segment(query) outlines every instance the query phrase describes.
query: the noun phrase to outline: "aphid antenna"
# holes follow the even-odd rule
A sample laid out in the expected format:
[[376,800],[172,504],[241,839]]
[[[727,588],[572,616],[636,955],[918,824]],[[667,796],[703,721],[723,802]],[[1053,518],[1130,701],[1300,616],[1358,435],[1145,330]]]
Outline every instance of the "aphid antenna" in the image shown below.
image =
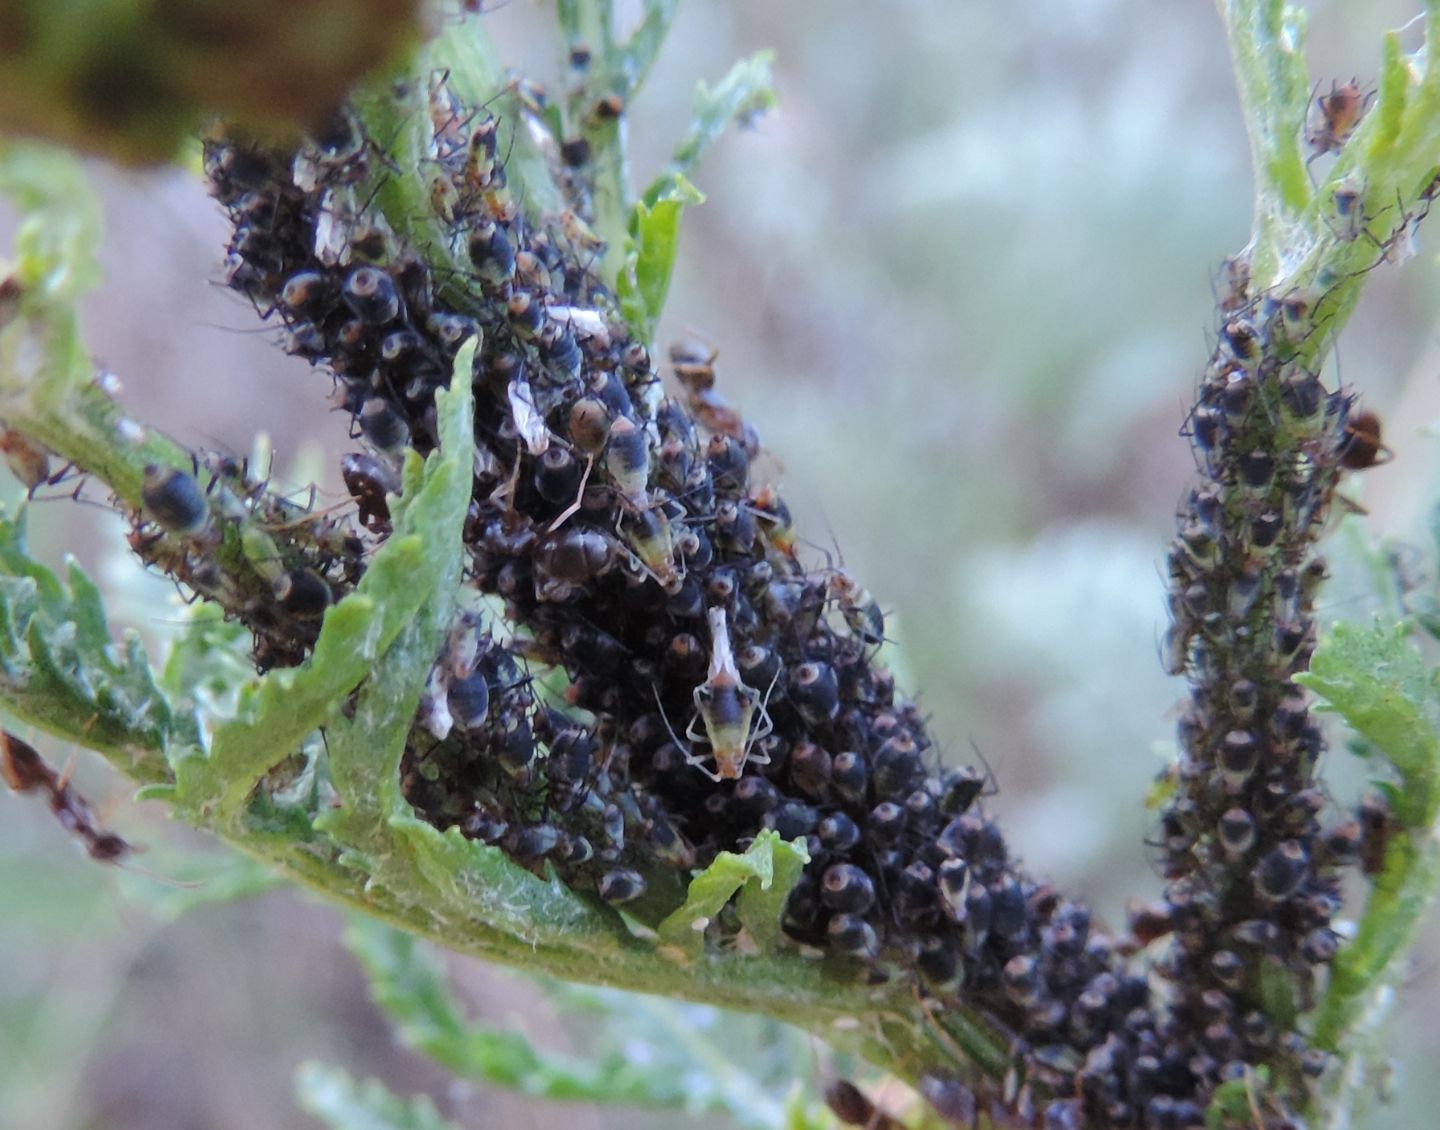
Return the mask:
[[[276,524],[257,522],[266,531],[284,531],[300,528],[333,514],[349,510],[354,504],[354,499],[347,499],[335,502],[317,510],[312,508],[319,488],[313,485],[309,488],[310,496],[310,507],[305,507],[304,512],[291,519]],[[301,505],[296,502],[289,505]]]
[[[238,292],[226,279],[206,279],[206,285],[223,293],[226,301],[234,302],[238,305],[248,304],[254,312],[262,318],[267,319],[280,309],[278,301],[264,308],[251,294]],[[228,327],[214,323],[196,321],[189,324],[196,326],[226,331],[238,334],[261,333],[274,334],[277,341],[283,339],[283,328],[269,324],[263,325],[255,329],[244,329],[237,327]]]
[[[123,857],[112,860],[102,859],[98,861],[110,863],[126,872],[175,889],[194,890],[203,888],[206,880],[181,880],[125,861]],[[138,854],[146,850],[144,845],[126,843],[128,852]]]
[[[704,332],[696,329],[688,324],[683,327],[683,331],[686,337],[707,347],[710,351],[703,359],[701,363],[705,365],[713,365],[718,359],[720,355],[719,346]],[[672,351],[676,347],[672,345]]]
[[968,742],[975,756],[984,767],[985,773],[984,779],[986,783],[982,786],[982,790],[977,799],[987,799],[999,795],[1000,791],[998,780],[991,765],[975,739],[971,737]]
[[701,522],[709,522],[714,521],[717,515],[714,511],[703,514],[692,513],[686,504],[686,500],[702,489],[699,485],[668,495],[685,507],[688,516],[683,520]]
[[518,488],[519,479],[523,461],[522,443],[517,448],[509,478],[503,481],[491,491],[488,497],[489,501],[503,504],[506,512],[511,513],[515,512],[515,498]]
[[[216,331],[235,336],[257,336],[270,335],[283,336],[283,331],[278,335],[276,325],[268,324],[248,328],[228,325],[217,322],[202,320],[196,320],[186,323],[191,327]],[[258,304],[252,301],[252,305],[261,318],[268,319],[280,309],[278,303],[272,304],[269,308],[261,309]],[[232,288],[224,284],[217,284],[212,281],[211,285],[220,285],[231,298],[240,298]]]
[[67,788],[75,770],[78,759],[77,751],[72,750],[60,771],[56,776],[54,788],[61,793]]

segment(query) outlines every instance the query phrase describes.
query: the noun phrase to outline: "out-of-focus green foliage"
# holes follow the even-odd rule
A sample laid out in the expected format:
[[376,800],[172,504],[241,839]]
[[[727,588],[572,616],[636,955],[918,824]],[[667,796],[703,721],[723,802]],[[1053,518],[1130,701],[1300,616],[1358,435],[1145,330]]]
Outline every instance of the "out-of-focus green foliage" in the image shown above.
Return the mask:
[[139,780],[156,780],[162,773],[155,751],[192,732],[187,720],[176,718],[155,680],[137,635],[129,634],[119,647],[112,643],[99,590],[75,563],[70,564],[67,588],[46,568],[29,558],[25,538],[25,515],[12,521],[0,518],[0,690],[9,714],[41,729],[79,740],[108,756]]
[[359,1084],[342,1070],[307,1062],[296,1075],[296,1089],[301,1106],[336,1130],[458,1130],[456,1125],[440,1117],[431,1101],[425,1096],[406,1101],[394,1095],[375,1079]]
[[293,138],[297,126],[320,127],[359,78],[409,45],[418,29],[419,0],[256,0],[239,8],[225,0],[15,0],[0,9],[0,134],[37,136],[134,165],[172,159],[209,113],[221,115],[261,135]]
[[684,181],[692,176],[707,153],[733,124],[746,128],[777,105],[772,69],[774,52],[762,51],[748,58],[738,61],[715,87],[697,83],[688,131],[675,148],[670,162],[645,188],[640,199],[650,208],[683,187]]
[[1354,935],[1340,951],[1333,964],[1328,988],[1315,1021],[1316,1043],[1328,1049],[1343,1049],[1369,997],[1397,980],[1396,961],[1409,949],[1422,916],[1440,884],[1440,849],[1434,830],[1440,807],[1440,672],[1430,666],[1413,643],[1411,625],[1359,627],[1340,623],[1322,643],[1303,682],[1373,746],[1399,780],[1378,780],[1398,825],[1374,851],[1380,858],[1380,869]]
[[[462,877],[450,893],[458,897],[473,883],[493,883],[497,890],[511,892],[504,884],[514,882],[518,891],[533,893],[544,884],[527,874],[504,874],[503,861],[497,857],[482,859],[471,853],[471,845],[436,842],[436,835],[423,827],[406,827],[402,820],[396,826],[398,840],[417,853],[431,880],[438,884],[452,882],[457,874]],[[1298,89],[1293,68],[1298,55],[1297,18],[1289,14],[1264,26],[1265,35],[1256,39],[1256,43],[1271,54],[1262,64],[1274,71],[1270,80],[1275,88],[1276,120],[1288,114],[1292,129],[1297,105],[1301,119],[1309,97],[1302,62]],[[159,680],[167,691],[181,690],[198,695],[212,690],[221,696],[233,696],[245,680],[231,681],[224,658],[224,630],[206,629],[207,634],[197,631],[186,634],[174,655],[181,657],[206,653],[219,661],[203,689],[200,680],[191,676],[185,659],[172,659],[166,670],[174,676]],[[1415,102],[1403,98],[1415,68],[1406,66],[1396,50],[1390,50],[1382,91],[1383,115],[1376,115],[1376,138],[1389,144],[1405,126],[1404,115],[1412,110]],[[659,44],[658,28],[662,32],[672,16],[674,4],[646,3],[644,23],[622,53],[631,57],[630,67],[638,82],[653,61]],[[332,1077],[323,1077],[319,1090],[341,1096],[340,1103],[352,1116],[362,1109],[381,1111],[391,1120],[377,1125],[428,1126],[423,1115],[378,1098],[368,1101],[359,1098],[360,1088]],[[678,207],[655,243],[660,250],[652,258],[650,293],[663,297],[671,275]],[[399,707],[414,691],[413,682],[397,673],[393,683],[371,703],[367,721],[394,724],[403,711]],[[1288,186],[1286,200],[1298,199],[1298,182],[1294,177],[1296,161],[1286,152],[1274,157],[1276,183]],[[412,648],[417,656],[422,653],[423,635],[419,633],[398,636],[389,654],[398,655],[399,649]],[[64,218],[58,213],[51,213],[46,222],[30,229],[43,236],[63,235],[66,229],[56,222]],[[647,300],[635,309],[652,330],[661,302]],[[378,768],[393,754],[393,748],[368,748]],[[71,370],[88,380],[90,363],[76,350],[83,363]],[[385,797],[375,793],[366,797],[376,810],[384,812]],[[1075,327],[1057,327],[1054,336],[1068,342]],[[83,270],[50,276],[57,279],[83,280]],[[351,861],[374,866],[376,860],[357,851]],[[277,725],[272,737],[281,732],[285,720],[277,713],[269,719]],[[358,730],[350,735],[351,744],[359,745],[363,735]],[[80,262],[67,253],[54,262]],[[77,233],[94,231],[81,225],[70,230]],[[357,793],[365,793],[366,782],[358,782]],[[1279,12],[1278,6],[1266,6],[1266,13]],[[936,523],[951,520],[942,515],[935,515]],[[86,235],[83,240],[73,241],[93,243],[93,235]],[[343,821],[330,830],[338,835]],[[176,701],[175,714],[181,714],[180,702]],[[691,890],[692,901],[701,893]],[[405,183],[410,178],[397,178],[397,183]],[[758,885],[752,879],[747,891]],[[585,915],[592,914],[592,908],[585,907]],[[401,671],[399,662],[392,670]],[[596,7],[608,10],[608,4]]]
[[668,294],[678,243],[681,214],[686,206],[703,202],[704,196],[680,175],[669,181],[653,202],[639,201],[634,205],[625,242],[625,258],[617,283],[617,297],[622,315],[641,341],[653,342],[656,328]]

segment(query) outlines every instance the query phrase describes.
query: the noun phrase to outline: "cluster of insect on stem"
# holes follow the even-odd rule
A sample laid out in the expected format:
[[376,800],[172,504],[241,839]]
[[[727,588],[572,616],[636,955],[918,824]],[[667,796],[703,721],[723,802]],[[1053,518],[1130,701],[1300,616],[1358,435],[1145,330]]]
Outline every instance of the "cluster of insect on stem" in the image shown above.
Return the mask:
[[[691,872],[769,829],[804,844],[809,859],[782,918],[787,946],[826,961],[838,976],[909,984],[929,1016],[962,1004],[1010,1042],[1012,1070],[991,1088],[929,1074],[921,1092],[946,1118],[1065,1128],[1087,1125],[1175,1130],[1203,1125],[1215,1090],[1265,1065],[1272,1081],[1253,1101],[1257,1125],[1280,1130],[1324,1064],[1297,1026],[1279,1027],[1261,999],[1280,976],[1303,1013],[1319,969],[1334,955],[1339,869],[1362,855],[1373,811],[1323,829],[1315,767],[1324,742],[1294,681],[1314,645],[1314,596],[1325,569],[1313,553],[1342,475],[1385,456],[1378,422],[1301,362],[1328,291],[1252,289],[1246,262],[1233,260],[1221,295],[1218,342],[1187,425],[1200,468],[1170,549],[1168,666],[1193,684],[1180,727],[1182,754],[1159,832],[1167,894],[1112,938],[1082,906],[1025,873],[984,804],[985,773],[943,765],[924,719],[879,660],[886,620],[873,596],[833,561],[807,562],[779,487],[763,476],[759,433],[718,390],[715,349],[682,342],[662,374],[593,267],[604,248],[591,229],[594,169],[573,115],[547,113],[540,88],[514,82],[515,112],[538,137],[563,203],[553,214],[526,207],[508,185],[502,117],[458,97],[444,72],[392,89],[395,115],[418,114],[426,141],[418,168],[401,170],[349,108],[296,150],[268,148],[218,130],[205,142],[205,173],[232,226],[225,279],[283,332],[284,347],[325,374],[360,446],[341,460],[355,524],[276,499],[237,462],[198,454],[189,467],[149,467],[130,539],[136,554],[251,628],[257,669],[301,663],[314,647],[325,610],[359,583],[370,550],[389,537],[403,454],[439,445],[435,400],[463,343],[476,338],[471,496],[463,530],[467,587],[503,610],[503,631],[467,605],[434,663],[401,766],[401,790],[417,813],[646,921],[673,910]],[[1315,157],[1342,150],[1369,102],[1353,82],[1320,97],[1306,137]],[[5,754],[11,787],[46,791],[58,813],[84,810],[22,742]],[[392,177],[420,177],[424,215],[396,218],[375,203]],[[1333,195],[1336,223],[1369,234],[1364,192],[1341,186]],[[739,949],[751,943],[729,908],[708,920],[706,944]],[[1430,194],[1376,248],[1383,260],[1423,216]],[[78,817],[72,823],[93,852],[103,839]],[[836,1091],[836,1113],[865,1109],[849,1092]]]
[[[398,234],[372,204],[378,181],[394,174],[352,114],[296,156],[217,137],[206,150],[212,186],[235,224],[228,281],[285,326],[287,347],[328,372],[366,450],[347,456],[343,470],[370,539],[388,536],[385,493],[404,445],[425,453],[437,444],[433,400],[463,338],[476,334],[474,484],[464,533],[471,586],[503,603],[507,634],[497,638],[471,614],[439,658],[402,768],[404,793],[420,813],[644,917],[671,909],[688,873],[768,829],[804,842],[810,858],[782,922],[790,943],[857,977],[909,980],[935,1008],[963,999],[1015,1036],[1017,1065],[1006,1103],[1035,1113],[1072,1087],[1079,1062],[1057,1052],[1073,1022],[1067,1000],[1089,992],[1084,1034],[1098,1039],[1149,1000],[1144,980],[1122,974],[1114,947],[1092,928],[1088,912],[1024,875],[981,803],[985,774],[940,765],[923,718],[876,659],[886,628],[877,601],[835,562],[806,563],[778,487],[760,477],[758,433],[717,389],[716,351],[686,342],[671,351],[672,396],[587,266],[596,250],[573,218],[525,215],[506,187],[497,119],[455,98],[442,74],[402,95],[422,104],[432,138],[426,168],[442,260]],[[708,925],[709,945],[742,945],[740,921],[725,911]],[[532,678],[548,670],[564,674],[563,696],[540,695]],[[1015,960],[1034,960],[1034,991],[1015,993]],[[935,1101],[965,1102],[958,1082],[934,1078]],[[569,204],[583,223],[583,198]]]

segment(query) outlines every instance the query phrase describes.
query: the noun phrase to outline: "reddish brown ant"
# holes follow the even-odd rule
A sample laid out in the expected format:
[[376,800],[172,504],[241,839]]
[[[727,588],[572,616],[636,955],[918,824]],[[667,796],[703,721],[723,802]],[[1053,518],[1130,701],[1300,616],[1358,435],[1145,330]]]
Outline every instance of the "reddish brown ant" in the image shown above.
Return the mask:
[[32,746],[8,732],[0,731],[0,776],[15,793],[42,792],[48,797],[49,805],[61,826],[81,841],[91,858],[101,862],[117,863],[131,853],[132,847],[118,835],[103,831],[98,825],[88,802],[69,786],[68,773],[58,775]]
[[716,377],[714,364],[718,356],[718,349],[694,338],[670,346],[669,354],[674,375],[684,390],[686,404],[694,418],[712,433],[729,435],[741,444],[747,455],[753,458],[760,450],[759,438],[753,427],[714,388]]

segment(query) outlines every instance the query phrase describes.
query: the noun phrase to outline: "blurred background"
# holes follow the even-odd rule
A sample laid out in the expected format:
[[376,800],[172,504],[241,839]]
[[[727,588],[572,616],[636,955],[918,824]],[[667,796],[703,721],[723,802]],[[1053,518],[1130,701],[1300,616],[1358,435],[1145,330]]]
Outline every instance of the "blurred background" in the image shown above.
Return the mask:
[[[862,579],[886,611],[892,664],[928,710],[947,758],[988,761],[1000,788],[992,803],[1027,863],[1120,924],[1126,898],[1159,893],[1142,842],[1154,819],[1142,800],[1170,747],[1180,682],[1161,675],[1162,558],[1193,463],[1179,431],[1210,346],[1213,270],[1248,238],[1249,158],[1220,23],[1208,5],[1089,0],[1042,6],[932,0],[811,5],[689,0],[632,117],[634,176],[643,185],[683,130],[696,81],[716,82],[739,56],[772,48],[781,110],[720,145],[696,178],[710,200],[686,215],[677,276],[659,346],[694,331],[717,346],[720,389],[757,424],[802,535]],[[340,915],[287,888],[173,914],[179,902],[207,900],[206,885],[179,895],[156,876],[236,875],[220,848],[129,801],[124,784],[82,755],[75,778],[117,831],[150,848],[126,874],[90,863],[38,802],[0,794],[0,1126],[49,1130],[318,1126],[294,1107],[291,1074],[300,1059],[319,1058],[410,1092],[427,1089],[462,1126],[659,1127],[675,1118],[541,1104],[452,1080],[396,1044],[340,938]],[[347,421],[328,410],[325,378],[280,353],[249,307],[219,284],[226,225],[196,179],[181,172],[130,173],[94,166],[106,203],[105,284],[83,311],[96,362],[120,376],[132,412],[187,444],[247,451],[257,430],[272,436],[279,481],[319,482],[337,500]],[[1375,533],[1422,544],[1440,461],[1431,421],[1440,416],[1439,237],[1424,227],[1417,259],[1376,272],[1328,376],[1355,386],[1384,419],[1397,458],[1356,483]],[[49,501],[33,509],[34,549],[53,565],[74,552],[112,594],[115,625],[138,628],[157,651],[178,612],[170,585],[142,574],[123,554],[121,523],[102,509]],[[1375,1129],[1419,1125],[1440,1100],[1440,1030],[1423,1022],[1440,989],[1432,942],[1397,1000],[1398,1100],[1366,1123]],[[1382,30],[1407,23],[1413,4],[1309,4],[1312,80],[1374,82]],[[476,1013],[559,1048],[584,1044],[517,973],[454,962],[464,998]],[[536,81],[559,81],[552,6],[512,0],[487,16],[504,56]],[[1341,546],[1325,612],[1334,619],[1369,615]]]

